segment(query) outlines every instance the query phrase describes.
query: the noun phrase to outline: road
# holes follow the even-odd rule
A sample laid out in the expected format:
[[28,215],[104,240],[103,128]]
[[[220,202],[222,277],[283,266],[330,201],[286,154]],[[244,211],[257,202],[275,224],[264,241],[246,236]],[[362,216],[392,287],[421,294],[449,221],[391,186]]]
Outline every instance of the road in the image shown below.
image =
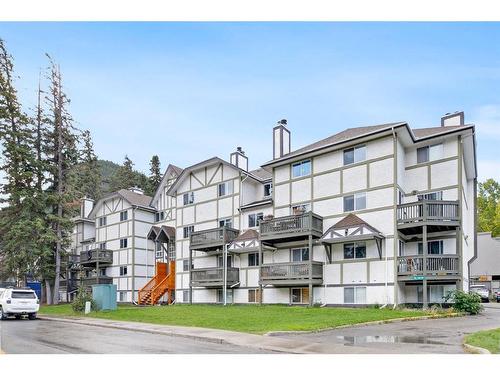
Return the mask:
[[225,354],[266,353],[263,351],[255,350],[244,347],[202,341],[189,338],[176,337],[108,328],[86,326],[75,324],[41,320],[30,321],[26,320],[10,320],[0,321],[0,349],[7,354],[63,354],[67,353],[82,354],[164,354],[172,353],[189,354]]
[[456,318],[435,319],[414,321],[398,322],[379,325],[364,326],[331,330],[316,333],[300,334],[286,334],[281,336],[298,339],[307,340],[314,343],[331,344],[341,344],[352,348],[352,353],[356,353],[358,348],[368,349],[373,353],[391,354],[458,353],[464,353],[462,342],[465,335],[478,331],[496,328],[500,328],[500,303],[484,304],[485,308],[479,316],[467,316]]

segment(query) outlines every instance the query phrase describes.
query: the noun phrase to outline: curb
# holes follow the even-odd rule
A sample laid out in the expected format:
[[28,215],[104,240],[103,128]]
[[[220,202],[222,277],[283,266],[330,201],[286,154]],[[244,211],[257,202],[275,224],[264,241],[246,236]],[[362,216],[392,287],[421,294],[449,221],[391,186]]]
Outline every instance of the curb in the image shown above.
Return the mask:
[[303,331],[271,331],[264,334],[264,336],[278,336],[290,334],[304,334],[317,333],[342,329],[347,328],[351,328],[369,326],[386,324],[409,321],[428,320],[435,319],[452,318],[462,316],[462,314],[458,313],[453,313],[445,315],[429,315],[418,317],[413,317],[399,318],[367,322],[351,324],[349,325],[343,325],[335,327],[323,328],[315,330]]
[[490,351],[484,348],[474,346],[467,344],[464,341],[463,346],[465,351],[470,354],[492,354]]

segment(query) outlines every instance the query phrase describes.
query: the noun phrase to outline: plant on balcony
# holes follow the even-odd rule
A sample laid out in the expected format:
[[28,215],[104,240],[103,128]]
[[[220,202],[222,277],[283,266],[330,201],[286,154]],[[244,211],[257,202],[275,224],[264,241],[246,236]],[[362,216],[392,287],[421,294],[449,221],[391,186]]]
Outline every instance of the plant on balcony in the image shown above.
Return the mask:
[[273,219],[275,217],[272,215],[267,215],[263,217],[263,221],[269,221]]
[[97,311],[97,306],[91,295],[86,290],[83,286],[80,286],[76,296],[73,302],[72,303],[72,308],[74,312],[83,313],[85,310],[85,306],[86,302],[91,302],[91,310],[96,311]]
[[444,298],[446,302],[450,302],[454,303],[453,308],[458,311],[467,313],[473,315],[478,314],[483,308],[481,304],[481,298],[478,294],[473,292],[469,293],[462,291],[458,290],[454,290],[449,292]]

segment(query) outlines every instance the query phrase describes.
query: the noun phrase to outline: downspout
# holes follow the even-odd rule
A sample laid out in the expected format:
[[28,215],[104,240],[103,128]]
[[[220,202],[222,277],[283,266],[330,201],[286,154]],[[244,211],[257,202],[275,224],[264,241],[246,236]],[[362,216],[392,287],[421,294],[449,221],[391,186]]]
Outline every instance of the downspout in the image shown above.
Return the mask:
[[[394,150],[394,164],[393,168],[394,186],[394,218],[393,255],[394,267],[395,271],[397,271],[396,267],[397,261],[396,255],[397,257],[396,247],[399,240],[397,234],[397,174],[398,170],[397,159],[397,136],[393,126],[392,131],[393,137],[393,141],[395,145]],[[381,307],[382,308],[386,307],[389,303],[388,280],[388,250],[386,245],[385,250],[385,286],[386,304]],[[397,288],[399,288],[399,284],[397,283],[397,272],[395,272],[394,276],[396,279],[394,283],[394,297],[393,309],[396,309],[397,305]]]
[[136,206],[133,206],[132,209],[132,271],[131,276],[132,274],[132,280],[131,284],[132,288],[132,292],[131,301],[134,302],[135,288],[135,214]]

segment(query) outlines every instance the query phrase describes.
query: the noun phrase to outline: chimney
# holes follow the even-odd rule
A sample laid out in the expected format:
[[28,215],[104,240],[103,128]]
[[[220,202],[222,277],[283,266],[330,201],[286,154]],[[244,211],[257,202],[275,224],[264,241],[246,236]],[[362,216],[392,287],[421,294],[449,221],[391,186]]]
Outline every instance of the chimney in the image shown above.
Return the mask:
[[277,159],[290,153],[291,149],[291,138],[290,131],[286,128],[287,122],[286,118],[278,121],[277,126],[274,127],[273,132],[273,159]]
[[90,198],[86,197],[83,197],[81,200],[80,205],[81,203],[80,209],[81,217],[84,218],[88,218],[89,215],[92,209],[94,204],[94,200]]
[[242,169],[246,171],[248,171],[248,158],[245,154],[241,147],[237,147],[236,151],[230,154],[230,162],[237,167]]
[[134,193],[142,195],[144,194],[144,191],[138,187],[136,186],[129,188],[128,190]]
[[465,112],[461,111],[460,112],[448,113],[441,117],[441,125],[442,127],[451,126],[462,126],[465,124],[464,119],[464,113]]

